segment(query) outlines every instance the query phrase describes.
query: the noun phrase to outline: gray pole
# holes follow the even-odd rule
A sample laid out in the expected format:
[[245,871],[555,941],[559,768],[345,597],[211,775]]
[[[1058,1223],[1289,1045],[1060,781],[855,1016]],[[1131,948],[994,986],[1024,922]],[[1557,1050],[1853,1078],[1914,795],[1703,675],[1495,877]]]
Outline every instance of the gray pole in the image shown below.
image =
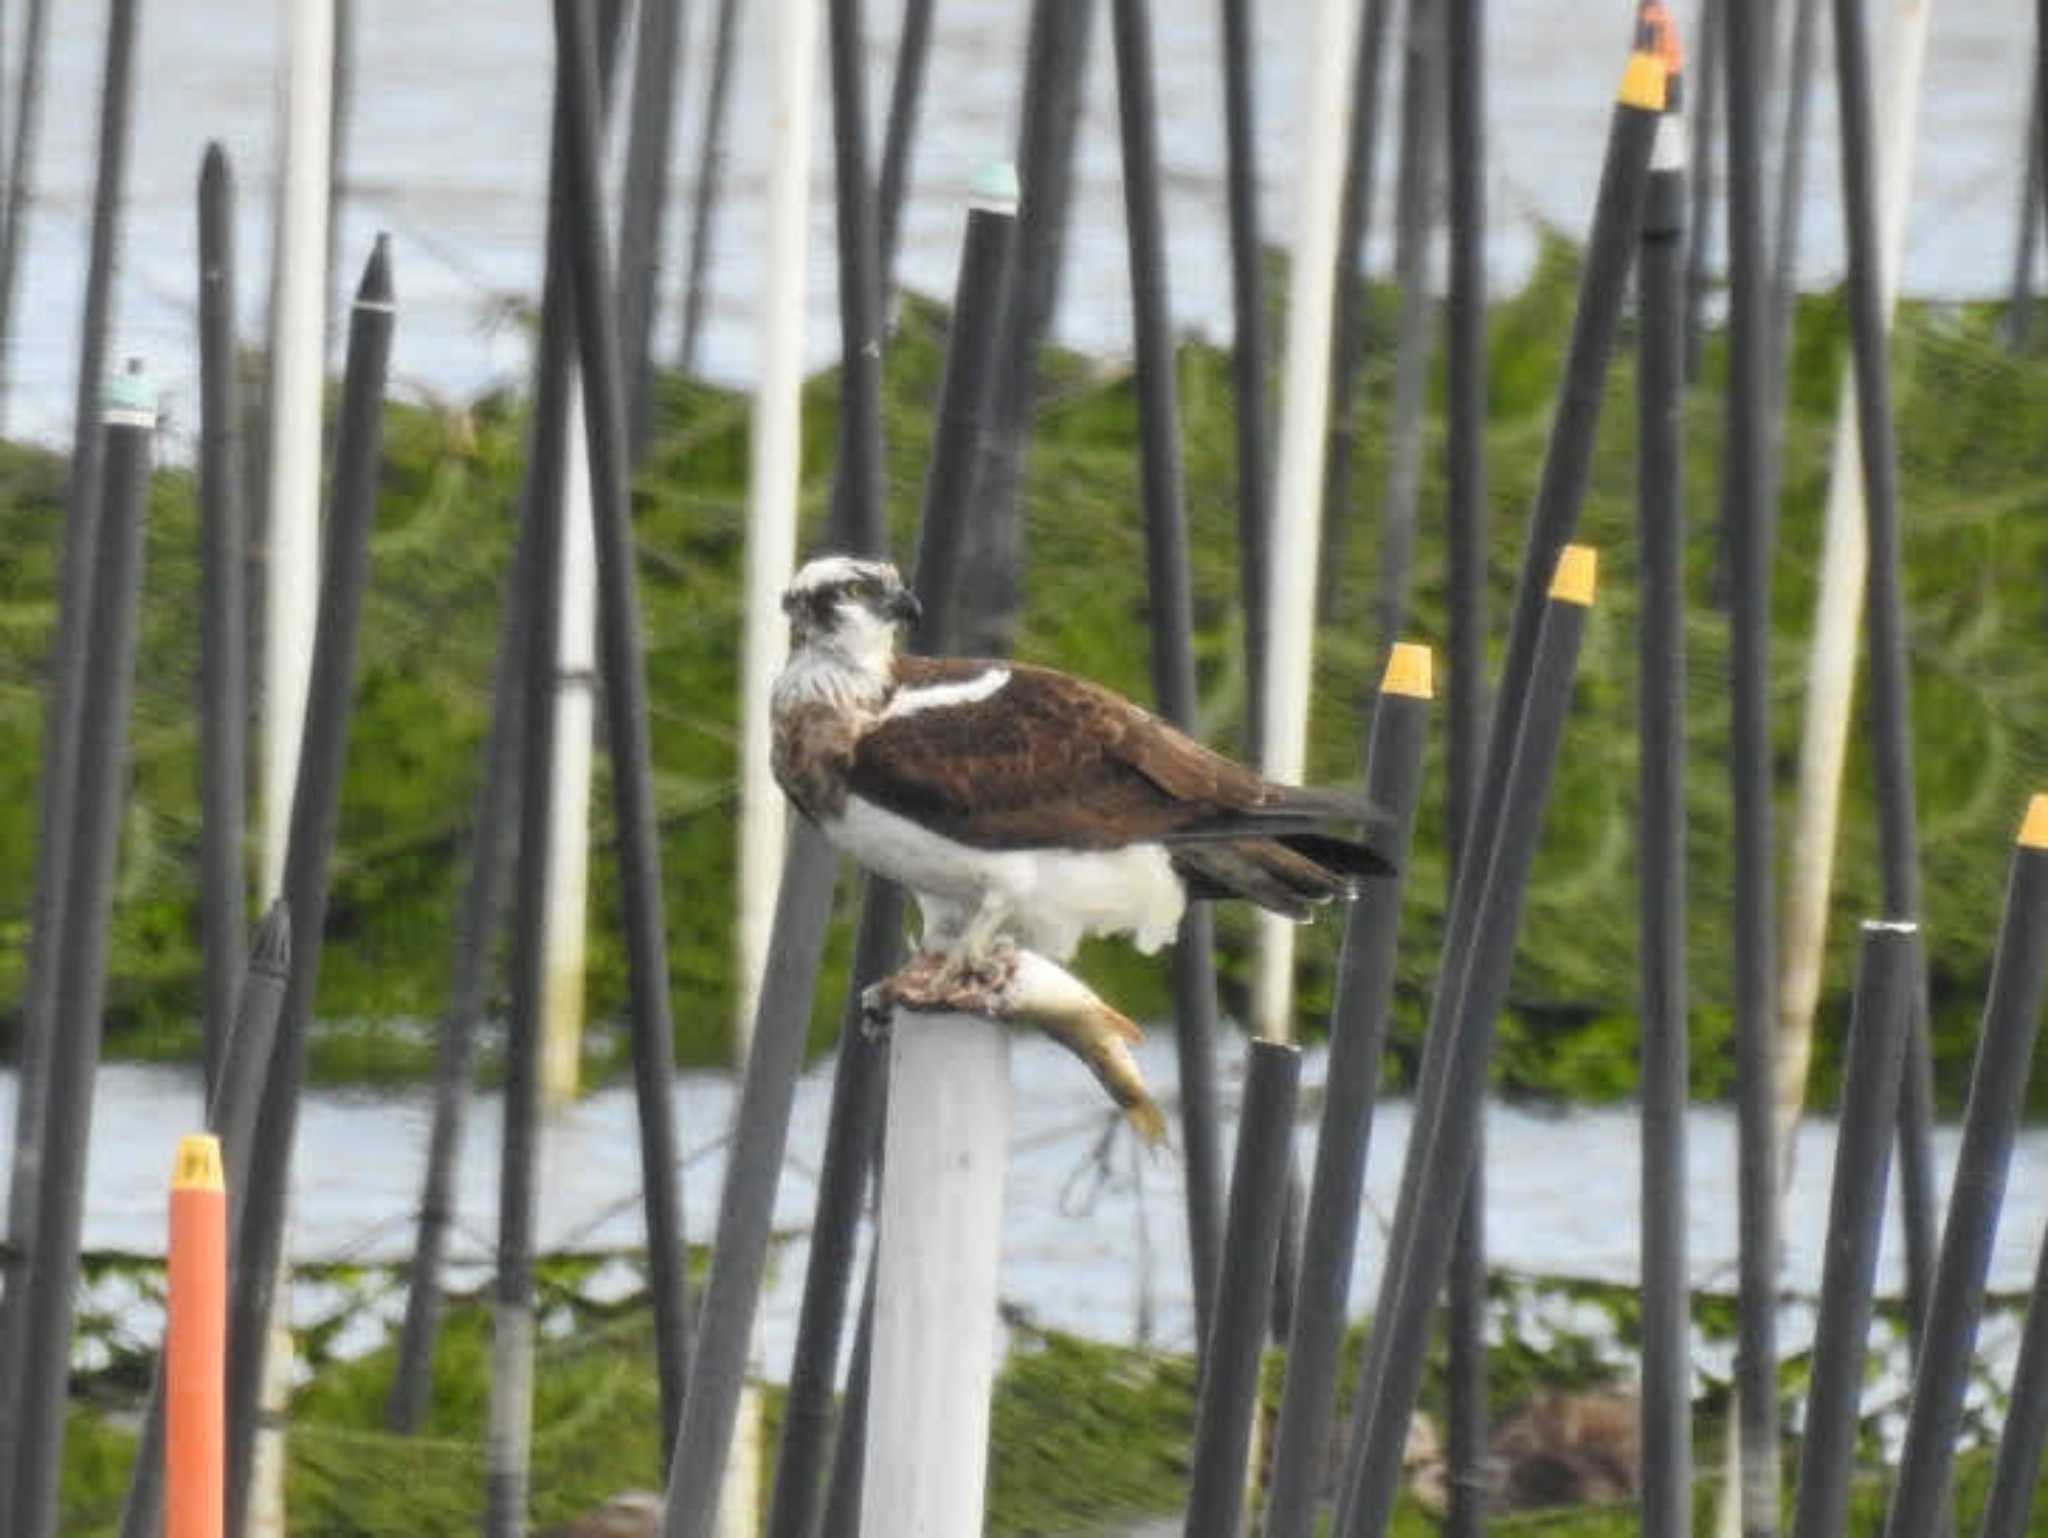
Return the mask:
[[618,328],[622,346],[629,458],[636,465],[644,455],[651,432],[653,379],[652,356],[675,110],[681,71],[682,0],[640,0],[618,244]]
[[2025,139],[2025,164],[2004,333],[2007,346],[2016,351],[2026,348],[2031,328],[2034,299],[2034,276],[2042,239],[2042,98],[2041,75],[2037,65],[2030,90]]
[[739,0],[720,0],[715,18],[708,87],[702,126],[685,283],[679,367],[686,375],[696,370],[705,294],[708,287],[713,230],[724,170],[724,143],[730,78],[738,28]]
[[2044,1457],[2048,1455],[2048,1235],[2044,1239],[2014,1376],[2012,1394],[1997,1454],[1992,1486],[1984,1511],[1978,1538],[2024,1538]]
[[1035,0],[1025,83],[1019,161],[1021,192],[1018,227],[1000,316],[987,428],[981,441],[971,505],[975,512],[965,531],[958,610],[961,648],[970,655],[1002,655],[1012,647],[1020,597],[1022,460],[1028,436],[1038,347],[1049,324],[1055,301],[1072,184],[1072,164],[1094,0]]
[[1880,1236],[1885,1214],[1893,1115],[1920,974],[1917,925],[1865,922],[1862,933],[1858,979],[1848,1041],[1822,1283],[1800,1464],[1793,1538],[1838,1538],[1845,1531]]
[[832,541],[841,548],[880,553],[887,541],[883,487],[883,434],[881,412],[881,279],[877,253],[875,190],[869,174],[867,87],[862,0],[828,0],[841,350],[838,462],[833,487]]
[[[455,1171],[472,1087],[477,1027],[485,1012],[494,950],[502,923],[520,801],[526,617],[535,568],[534,520],[527,508],[540,484],[560,484],[560,441],[567,428],[555,393],[566,372],[573,343],[563,317],[551,326],[544,292],[528,459],[514,562],[507,582],[497,640],[491,711],[471,826],[468,871],[454,929],[449,995],[438,1029],[434,1105],[413,1256],[408,1268],[407,1301],[385,1413],[387,1429],[403,1435],[417,1431],[426,1411],[442,1302],[441,1275],[454,1208]],[[553,471],[539,470],[551,420]],[[566,310],[566,296],[556,293],[556,310]]]
[[838,857],[820,829],[801,819],[793,826],[780,885],[750,1052],[737,1108],[711,1263],[696,1326],[695,1358],[669,1472],[663,1538],[709,1538],[730,1445],[772,1218],[773,1197],[786,1145],[790,1110],[802,1057],[813,989],[831,906]]
[[294,962],[279,1020],[277,1038],[256,1131],[230,1306],[228,1533],[245,1535],[266,1339],[283,1243],[284,1212],[328,896],[328,866],[335,837],[353,697],[357,637],[382,455],[384,393],[395,315],[387,237],[379,235],[354,299],[335,450],[305,727],[294,789],[283,888],[294,927]]
[[[49,1061],[60,1003],[57,984],[69,874],[77,865],[71,849],[87,648],[101,502],[98,486],[104,360],[110,323],[112,278],[128,152],[132,67],[139,0],[112,0],[99,111],[95,199],[89,241],[57,621],[50,657],[51,682],[44,720],[44,767],[21,1034],[21,1068],[7,1233],[10,1254],[31,1256],[39,1196],[46,1182],[37,1160],[48,1102]],[[42,0],[31,0],[15,173],[9,188],[10,215],[0,239],[0,411],[4,411],[7,370],[7,307],[13,284],[13,258],[27,192],[26,154],[33,148],[35,99],[41,84],[44,18]],[[10,1444],[26,1321],[10,1300],[0,1312],[0,1449]],[[9,1459],[0,1454],[0,1514],[8,1511]]]
[[15,1464],[6,1529],[15,1538],[53,1538],[56,1527],[94,1083],[102,1038],[108,936],[128,766],[128,716],[132,692],[145,515],[155,417],[150,390],[137,365],[109,390],[104,410],[104,493],[80,720],[61,947],[55,971],[53,1030],[41,1176],[28,1283],[16,1310],[24,1323],[12,1443],[0,1445],[0,1456]]
[[39,131],[49,0],[27,0],[18,96],[7,180],[5,218],[0,224],[0,420],[4,420],[12,336],[11,324],[27,210],[33,200],[34,157]]
[[1691,1525],[1690,1299],[1687,1263],[1686,1127],[1688,1063],[1684,769],[1685,625],[1683,468],[1685,143],[1682,120],[1674,109],[1663,119],[1643,212],[1638,270],[1640,338],[1637,358],[1640,716],[1639,857],[1642,1298],[1641,1507],[1644,1538],[1686,1538]]
[[[1446,96],[1447,54],[1443,0],[1409,0],[1401,103],[1402,137],[1397,189],[1395,270],[1400,293],[1387,479],[1380,511],[1380,544],[1374,619],[1377,654],[1382,656],[1405,633],[1423,469],[1423,428],[1433,339],[1433,303],[1429,288],[1430,251],[1435,224],[1434,201],[1446,126],[1442,105]],[[1327,546],[1325,576],[1326,612],[1340,589],[1342,540],[1337,538]],[[1326,511],[1333,533],[1353,520],[1347,508],[1331,507]]]
[[[1446,932],[1441,979],[1432,1009],[1431,1032],[1450,1048],[1439,1106],[1424,1119],[1420,1103],[1403,1170],[1416,1175],[1416,1212],[1442,1215],[1456,1212],[1470,1183],[1496,1018],[1504,1002],[1522,908],[1570,699],[1573,675],[1593,590],[1592,551],[1575,546],[1564,553],[1548,599],[1498,818],[1475,820],[1471,861],[1483,847],[1492,855],[1459,889],[1477,891],[1467,933]],[[1382,1280],[1374,1334],[1387,1342],[1361,1392],[1372,1404],[1357,1473],[1343,1493],[1342,1538],[1371,1538],[1385,1532],[1399,1481],[1402,1450],[1422,1371],[1431,1310],[1446,1275],[1456,1225],[1440,1217],[1397,1230]]]
[[2032,799],[2015,847],[2002,924],[1930,1303],[1925,1317],[1899,1470],[1884,1530],[1885,1538],[1917,1538],[1937,1532],[1946,1519],[1950,1477],[1990,1256],[2048,979],[2048,795]]
[[[1193,645],[1193,611],[1169,289],[1160,192],[1153,51],[1148,0],[1114,0],[1113,19],[1137,383],[1154,698],[1164,718],[1185,730],[1194,730],[1197,700]],[[1183,1064],[1195,1061],[1194,1097],[1182,1083],[1186,1202],[1200,1355],[1209,1342],[1219,1261],[1221,1192],[1213,1063],[1217,1012],[1211,914],[1197,904],[1182,921],[1173,962],[1176,1037]]]
[[877,269],[883,311],[886,315],[909,178],[909,167],[927,64],[935,0],[905,0],[876,193]]
[[540,1105],[539,1058],[546,987],[543,933],[546,923],[558,692],[554,681],[562,621],[559,572],[564,536],[563,464],[575,343],[570,304],[569,166],[570,58],[565,48],[558,59],[541,356],[554,370],[540,381],[524,505],[526,524],[520,540],[532,553],[523,576],[530,586],[515,602],[523,608],[522,655],[514,669],[523,697],[519,706],[521,778],[519,801],[510,1013],[506,1035],[497,1257],[492,1299],[493,1335],[483,1530],[487,1538],[518,1538],[527,1528],[534,1350],[533,1257]]
[[[1861,0],[1835,0],[1834,19],[1857,413],[1868,543],[1865,608],[1869,673],[1868,704],[1886,918],[1916,923],[1922,911],[1905,632],[1897,458],[1877,217],[1869,54]],[[1906,1051],[1898,1118],[1901,1192],[1905,1216],[1909,1301],[1917,1332],[1928,1308],[1935,1248],[1932,1070],[1924,974]]]
[[1777,1034],[1771,750],[1768,685],[1769,629],[1774,510],[1768,503],[1771,400],[1768,273],[1764,261],[1761,124],[1765,15],[1761,0],[1725,0],[1730,302],[1726,427],[1721,507],[1726,533],[1730,590],[1729,692],[1731,699],[1729,767],[1733,805],[1733,934],[1740,1252],[1736,1384],[1741,1523],[1745,1538],[1767,1538],[1778,1531],[1779,1475],[1776,1313],[1780,1241],[1774,1117]]
[[1393,655],[1374,710],[1366,757],[1367,795],[1392,818],[1382,851],[1396,869],[1392,877],[1369,885],[1350,906],[1331,1013],[1323,1114],[1304,1232],[1305,1238],[1271,1469],[1264,1538],[1309,1538],[1316,1504],[1317,1485],[1334,1415],[1334,1392],[1350,1279],[1358,1242],[1361,1200],[1382,1057],[1394,989],[1401,904],[1421,782],[1431,693],[1426,650],[1404,648]]
[[593,18],[574,0],[555,0],[556,44],[565,57],[566,234],[582,385],[598,575],[600,651],[629,969],[632,1055],[658,1360],[667,1410],[680,1408],[689,1371],[679,1168],[673,1106],[674,1046],[643,652],[631,516],[623,376],[602,196],[599,64]]
[[1720,79],[1724,63],[1727,0],[1702,0],[1699,31],[1698,95],[1692,111],[1688,159],[1692,181],[1685,275],[1684,327],[1686,379],[1696,381],[1704,359],[1705,307],[1714,207],[1713,185],[1722,98]]
[[[1331,346],[1329,407],[1323,476],[1323,502],[1331,538],[1341,538],[1351,503],[1351,472],[1356,436],[1357,374],[1364,361],[1367,333],[1365,259],[1376,183],[1379,99],[1393,0],[1365,0],[1355,52],[1345,177],[1341,204],[1337,260],[1333,275],[1335,316]],[[1326,552],[1322,562],[1326,572],[1341,565],[1341,557]]]
[[200,725],[202,934],[206,1082],[210,1093],[218,1085],[243,974],[247,900],[244,852],[247,737],[246,533],[241,502],[239,412],[234,341],[233,184],[225,153],[217,142],[208,145],[199,186],[201,395],[202,423],[199,470],[204,600],[201,617],[201,665],[197,713]]
[[1258,763],[1269,620],[1267,615],[1272,483],[1266,386],[1267,323],[1258,201],[1257,142],[1253,93],[1254,47],[1248,0],[1223,0],[1221,8],[1233,310],[1232,370],[1237,477],[1238,534],[1246,667],[1245,758]]
[[1234,1538],[1240,1525],[1247,1474],[1247,1453],[1279,1242],[1284,1190],[1292,1169],[1291,1150],[1300,1063],[1299,1048],[1265,1038],[1249,1042],[1244,1096],[1230,1188],[1230,1208],[1213,1332],[1204,1352],[1185,1532],[1188,1538]]
[[[1447,357],[1446,552],[1450,640],[1448,795],[1449,852],[1454,870],[1477,796],[1486,709],[1485,661],[1487,624],[1485,599],[1487,362],[1485,248],[1485,9],[1483,0],[1444,0],[1441,70],[1446,115],[1449,273]],[[1483,1466],[1488,1456],[1486,1323],[1485,1160],[1482,1146],[1464,1202],[1450,1273],[1445,1326],[1448,1342],[1447,1449],[1451,1482],[1448,1527],[1456,1535],[1482,1531],[1487,1487]]]

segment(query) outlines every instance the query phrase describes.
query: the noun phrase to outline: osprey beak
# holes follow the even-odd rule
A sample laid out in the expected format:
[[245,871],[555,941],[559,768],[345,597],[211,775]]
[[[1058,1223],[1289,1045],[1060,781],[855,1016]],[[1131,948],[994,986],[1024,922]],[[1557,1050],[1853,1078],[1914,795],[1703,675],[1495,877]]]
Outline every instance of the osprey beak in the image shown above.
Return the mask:
[[892,618],[900,622],[914,624],[922,618],[922,605],[914,593],[907,588],[899,588],[889,599],[885,611]]

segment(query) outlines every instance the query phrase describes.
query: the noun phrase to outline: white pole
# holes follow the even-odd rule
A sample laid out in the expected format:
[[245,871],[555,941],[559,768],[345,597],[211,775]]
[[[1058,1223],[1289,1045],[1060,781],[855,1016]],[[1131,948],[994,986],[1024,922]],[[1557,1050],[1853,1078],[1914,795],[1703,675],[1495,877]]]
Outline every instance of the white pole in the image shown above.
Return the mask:
[[[1272,517],[1268,602],[1271,632],[1265,661],[1262,770],[1271,778],[1298,782],[1305,769],[1317,562],[1321,533],[1324,448],[1329,406],[1329,349],[1345,150],[1347,65],[1353,54],[1358,7],[1349,0],[1319,0],[1311,28],[1300,192],[1292,254],[1281,422]],[[1291,1035],[1294,928],[1285,918],[1261,913],[1252,994],[1252,1026],[1259,1035],[1285,1040]]]
[[330,116],[333,32],[332,0],[299,0],[285,5],[287,48],[283,163],[274,252],[266,590],[264,634],[261,891],[265,903],[280,895],[311,663],[318,586],[321,441],[324,370]]
[[760,316],[759,370],[751,432],[741,710],[742,728],[735,1034],[736,1057],[746,1059],[765,958],[785,838],[785,808],[770,768],[769,689],[786,655],[786,632],[778,601],[794,570],[796,549],[812,89],[816,49],[816,0],[778,0],[769,11],[772,118]]
[[[1864,484],[1855,417],[1855,376],[1852,362],[1846,364],[1838,397],[1799,772],[1785,904],[1780,990],[1779,1144],[1785,1149],[1800,1113],[1823,966],[1825,934],[1866,583],[1867,556]],[[1887,329],[1895,307],[1903,253],[1930,0],[1894,0],[1876,111],[1881,295]],[[1786,1156],[1780,1166],[1788,1178],[1792,1167]]]
[[902,1538],[954,1538],[983,1531],[991,1395],[997,1364],[997,1280],[1011,1103],[1008,1031],[980,1016],[898,1011],[894,1017],[878,1247],[868,1426],[862,1489],[862,1532]]
[[544,910],[541,1092],[545,1104],[559,1107],[577,1094],[584,1001],[587,920],[588,822],[593,754],[596,623],[596,573],[590,485],[580,382],[571,380],[562,491],[564,531],[560,572],[561,614],[556,679],[555,790],[549,834],[548,890]]
[[[273,254],[263,678],[263,735],[260,786],[260,891],[265,904],[281,896],[308,691],[318,603],[323,400],[325,373],[330,147],[334,22],[332,0],[287,0],[283,154]],[[285,1532],[283,1407],[289,1392],[293,1347],[289,1326],[289,1244],[280,1251],[260,1394],[263,1414],[253,1449],[248,1524],[250,1538],[282,1538]]]

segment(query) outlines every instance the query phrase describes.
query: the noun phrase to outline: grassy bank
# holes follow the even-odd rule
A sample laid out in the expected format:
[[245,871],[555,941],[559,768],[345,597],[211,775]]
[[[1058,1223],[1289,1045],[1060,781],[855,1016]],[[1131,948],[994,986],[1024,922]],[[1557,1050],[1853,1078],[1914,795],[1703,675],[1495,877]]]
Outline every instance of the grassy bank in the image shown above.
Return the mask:
[[[443,994],[523,443],[523,400],[497,396],[460,408],[393,407],[318,1013],[348,1028],[323,1039],[316,1070],[359,1076],[423,1068]],[[1987,312],[1907,306],[1896,351],[1916,741],[1938,1053],[1945,1096],[1959,1099],[1986,977],[2012,830],[2025,794],[2048,780],[2048,675],[2041,638],[2048,545],[2048,371],[1998,348]],[[686,1062],[722,1061],[728,1015],[739,571],[744,522],[745,401],[670,379],[636,506],[679,1048]],[[1633,386],[1625,352],[1613,375],[1582,533],[1603,548],[1603,576],[1499,1054],[1510,1087],[1589,1098],[1627,1093],[1634,1074]],[[115,1051],[189,1054],[197,981],[195,680],[198,548],[188,475],[163,473],[153,495],[131,811],[126,824],[113,949]],[[1051,360],[1028,467],[1026,607],[1020,651],[1144,695],[1148,673],[1133,390],[1116,370],[1064,356]],[[1710,382],[1689,405],[1690,756],[1695,1092],[1719,1094],[1729,1081],[1725,627],[1716,605],[1719,406]],[[33,850],[42,653],[51,625],[62,466],[46,454],[0,448],[0,999],[18,999]],[[1492,601],[1504,616],[1545,439],[1576,276],[1575,252],[1553,245],[1528,289],[1493,309],[1489,449]],[[1789,799],[1842,327],[1837,304],[1824,296],[1801,303],[1791,364],[1773,681],[1780,791]],[[1227,358],[1190,344],[1180,364],[1204,730],[1221,747],[1236,744],[1243,702]],[[1384,450],[1381,410],[1390,362],[1379,348],[1366,383],[1354,504],[1331,513],[1345,532],[1339,601],[1320,634],[1312,763],[1323,779],[1355,776],[1358,711],[1378,650],[1367,621]],[[888,482],[896,550],[908,553],[944,348],[944,314],[912,302],[887,353]],[[1441,742],[1435,744],[1403,948],[1396,1055],[1411,1055],[1441,920]],[[1852,751],[1828,1009],[1838,1019],[1849,979],[1851,924],[1878,907],[1868,763]],[[625,986],[604,774],[596,789],[591,1009],[600,1022],[617,1017]],[[1413,636],[1442,642],[1440,402],[1432,410]],[[823,521],[834,429],[834,379],[810,385],[803,500],[808,531]],[[1162,969],[1106,946],[1088,954],[1089,970],[1131,1014],[1164,1013]],[[1336,926],[1322,923],[1307,939],[1309,1015],[1324,1007]],[[1249,923],[1226,910],[1221,925],[1228,1002],[1242,977]],[[817,1040],[829,1034],[848,939],[838,925],[820,991]],[[1837,1030],[1822,1031],[1820,1072],[1831,1075]]]
[[[1189,1358],[1090,1343],[1024,1328],[1015,1331],[993,1405],[988,1531],[997,1538],[1096,1533],[1121,1522],[1181,1510],[1187,1495],[1194,1413],[1194,1371]],[[294,1398],[289,1442],[287,1500],[294,1538],[463,1538],[477,1530],[483,1487],[490,1325],[481,1307],[467,1305],[452,1312],[440,1344],[433,1401],[420,1435],[398,1439],[380,1428],[391,1357],[389,1350],[329,1369]],[[536,1382],[531,1513],[538,1532],[623,1490],[655,1486],[659,1455],[659,1407],[646,1314],[631,1308],[543,1339]],[[63,1490],[62,1531],[77,1538],[103,1538],[116,1532],[135,1439],[99,1409],[75,1410]],[[1549,1509],[1495,1520],[1491,1532],[1564,1538],[1622,1538],[1637,1531],[1632,1508]],[[1490,1387],[1499,1415],[1539,1385],[1571,1387],[1585,1379],[1569,1348],[1546,1364],[1510,1347],[1493,1355]],[[1973,1531],[1990,1481],[1990,1455],[1969,1451],[1958,1462],[1959,1531]],[[1856,1485],[1850,1533],[1860,1536],[1881,1531],[1886,1482],[1868,1462]],[[1393,1530],[1397,1538],[1422,1538],[1439,1530],[1434,1520],[1404,1495]],[[1718,1410],[1702,1407],[1696,1469],[1717,1469]],[[1703,1478],[1696,1491],[1696,1529],[1708,1532],[1716,1487]],[[779,1389],[765,1395],[766,1446],[772,1459],[780,1407]],[[1275,1355],[1266,1376],[1267,1414],[1277,1405],[1281,1363]],[[1423,1405],[1441,1416],[1441,1377],[1433,1366]],[[2048,1538],[2048,1507],[2039,1507],[2029,1532]],[[1798,1465],[1793,1449],[1784,1460],[1788,1476]]]

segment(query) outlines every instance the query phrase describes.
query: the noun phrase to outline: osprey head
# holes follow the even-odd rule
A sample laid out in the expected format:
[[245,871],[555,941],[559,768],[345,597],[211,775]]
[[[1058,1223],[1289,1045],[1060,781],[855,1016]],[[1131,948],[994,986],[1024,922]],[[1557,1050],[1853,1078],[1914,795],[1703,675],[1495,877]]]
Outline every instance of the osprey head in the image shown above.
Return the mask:
[[799,570],[782,596],[782,607],[790,622],[792,649],[821,644],[841,649],[863,660],[879,649],[884,656],[893,651],[897,625],[917,620],[922,610],[917,599],[903,584],[895,567],[889,562],[836,555],[813,559]]

